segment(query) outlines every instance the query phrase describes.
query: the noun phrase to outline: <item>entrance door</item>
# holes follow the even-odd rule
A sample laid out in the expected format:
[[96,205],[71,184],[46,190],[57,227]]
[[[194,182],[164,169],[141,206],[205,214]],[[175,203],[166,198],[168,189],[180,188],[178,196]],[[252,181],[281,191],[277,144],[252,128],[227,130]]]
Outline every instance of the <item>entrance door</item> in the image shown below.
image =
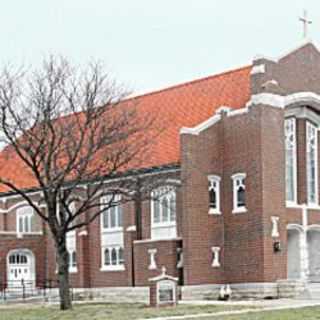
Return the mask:
[[29,253],[21,251],[15,251],[9,255],[8,260],[8,288],[22,288],[23,283],[26,288],[30,288],[34,287],[34,274],[33,265],[34,267],[33,255]]
[[301,276],[301,268],[300,245],[300,234],[298,230],[293,229],[288,231],[287,246],[288,250],[287,251],[287,255],[288,279],[299,279]]
[[320,231],[318,230],[309,230],[307,236],[308,243],[309,259],[309,277],[310,281],[315,282],[320,282],[320,245],[319,247],[320,241]]

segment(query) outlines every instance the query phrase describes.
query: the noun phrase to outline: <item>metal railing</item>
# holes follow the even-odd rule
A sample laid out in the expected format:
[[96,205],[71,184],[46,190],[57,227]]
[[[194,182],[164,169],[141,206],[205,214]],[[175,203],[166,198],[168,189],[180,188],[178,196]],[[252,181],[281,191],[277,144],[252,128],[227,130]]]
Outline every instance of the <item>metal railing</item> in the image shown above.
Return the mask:
[[[57,290],[59,284],[57,280],[47,280],[41,281],[29,280],[25,280],[14,280],[10,281],[0,282],[0,300],[7,301],[14,301],[20,300],[24,301],[29,300],[33,298],[38,298],[46,300],[53,296],[54,292],[57,296],[58,291]],[[71,286],[70,291],[71,297],[73,300],[73,289]]]

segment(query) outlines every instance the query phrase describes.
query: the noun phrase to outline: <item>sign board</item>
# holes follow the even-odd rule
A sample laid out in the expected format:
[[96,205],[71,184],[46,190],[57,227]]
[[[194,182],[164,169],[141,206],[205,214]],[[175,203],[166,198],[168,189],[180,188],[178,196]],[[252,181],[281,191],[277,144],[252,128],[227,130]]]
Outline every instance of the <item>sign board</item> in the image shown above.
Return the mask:
[[157,300],[158,304],[167,304],[176,303],[176,294],[175,292],[176,288],[176,284],[174,281],[170,280],[161,280],[163,281],[159,281],[157,285]]

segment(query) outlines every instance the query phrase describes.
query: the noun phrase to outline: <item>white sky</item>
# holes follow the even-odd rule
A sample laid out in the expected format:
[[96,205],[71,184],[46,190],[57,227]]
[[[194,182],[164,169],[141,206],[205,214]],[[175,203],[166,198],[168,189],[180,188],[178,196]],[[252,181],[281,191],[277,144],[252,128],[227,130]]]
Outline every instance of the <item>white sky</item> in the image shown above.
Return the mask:
[[125,83],[137,92],[144,92],[200,77],[210,75],[228,69],[248,64],[257,53],[269,56],[276,56],[300,43],[302,36],[302,25],[299,18],[304,8],[308,9],[310,17],[313,21],[309,34],[315,42],[320,41],[320,0],[314,0],[130,0],[0,0],[0,62],[37,64],[45,54],[54,53],[62,54],[76,62],[84,63],[91,58],[103,60],[119,81]]

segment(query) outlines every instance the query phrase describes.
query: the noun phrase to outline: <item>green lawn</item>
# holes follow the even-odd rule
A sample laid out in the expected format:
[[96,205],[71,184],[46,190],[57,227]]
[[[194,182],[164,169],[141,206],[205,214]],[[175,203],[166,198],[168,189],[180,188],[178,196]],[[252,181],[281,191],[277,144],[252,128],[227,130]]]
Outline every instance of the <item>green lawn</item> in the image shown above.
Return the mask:
[[[221,311],[235,310],[239,310],[243,308],[248,308],[248,306],[202,306],[180,305],[176,308],[165,308],[157,309],[147,307],[141,304],[97,304],[75,305],[73,311],[62,312],[58,310],[58,307],[48,306],[39,306],[26,304],[17,306],[0,306],[0,320],[54,320],[52,319],[62,320],[133,320],[150,318],[164,316],[185,315],[186,314],[190,315],[204,313],[213,313]],[[198,318],[202,320],[296,320],[311,320],[320,319],[320,307],[309,307],[300,309],[277,311],[263,311],[247,313],[242,315],[226,316]]]
[[[240,315],[227,316],[221,317],[214,317],[198,318],[204,320],[313,320],[320,319],[320,307],[305,307],[307,308],[291,309],[284,310],[278,311],[265,311],[253,312]],[[195,316],[194,320],[198,319]]]
[[169,307],[159,309],[147,307],[141,304],[97,304],[75,305],[72,311],[60,312],[56,306],[34,306],[25,304],[27,305],[11,306],[5,307],[3,305],[0,309],[0,320],[54,320],[52,319],[62,320],[133,320],[165,316],[206,313],[214,313],[219,311],[234,310],[248,307],[242,306],[203,306],[181,305],[175,308]]

